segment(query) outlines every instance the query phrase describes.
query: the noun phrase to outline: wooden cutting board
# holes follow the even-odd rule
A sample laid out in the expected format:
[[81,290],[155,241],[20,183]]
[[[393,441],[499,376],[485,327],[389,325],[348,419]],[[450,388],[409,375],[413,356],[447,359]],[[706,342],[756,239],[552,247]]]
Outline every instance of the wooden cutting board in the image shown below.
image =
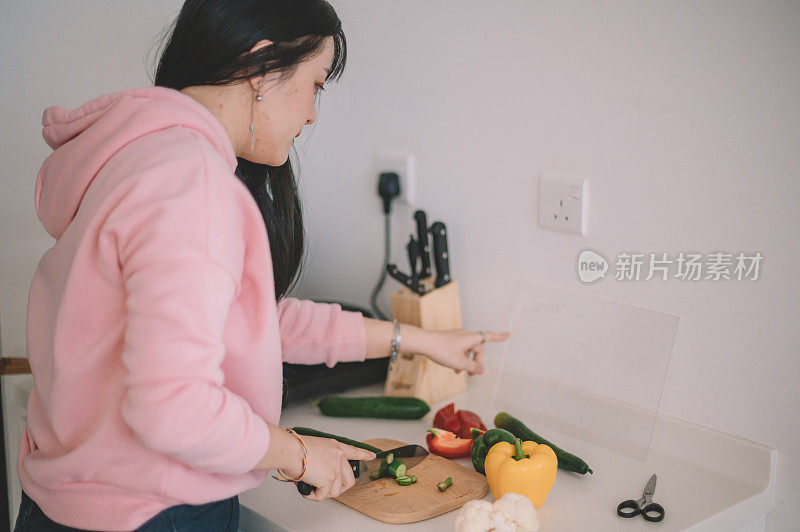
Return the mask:
[[[485,477],[472,469],[431,453],[420,463],[410,469],[408,474],[417,476],[417,483],[407,486],[401,486],[392,478],[384,478],[353,487],[339,496],[336,500],[362,513],[382,522],[394,524],[413,523],[434,517],[459,508],[470,500],[482,498],[488,491],[488,485]],[[403,446],[407,443],[389,439],[372,439],[363,442],[385,450]],[[437,484],[448,477],[453,477],[453,485],[443,492],[438,491]]]

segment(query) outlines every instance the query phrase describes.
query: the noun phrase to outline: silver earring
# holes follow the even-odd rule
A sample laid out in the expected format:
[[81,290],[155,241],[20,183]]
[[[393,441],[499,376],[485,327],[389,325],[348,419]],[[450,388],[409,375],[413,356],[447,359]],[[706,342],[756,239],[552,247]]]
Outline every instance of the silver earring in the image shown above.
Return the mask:
[[[254,152],[256,148],[256,136],[255,131],[253,127],[253,120],[251,117],[250,122],[250,153]],[[261,97],[261,93],[260,91],[256,97],[256,101],[262,101],[264,98]]]
[[[251,147],[250,152],[253,153],[254,151],[254,125],[252,119],[251,120],[250,128],[251,134]],[[256,100],[260,102],[263,100],[262,95],[258,92],[256,99]]]
[[251,146],[250,153],[252,154],[254,151],[254,127],[252,119],[251,122],[250,126],[251,136]]

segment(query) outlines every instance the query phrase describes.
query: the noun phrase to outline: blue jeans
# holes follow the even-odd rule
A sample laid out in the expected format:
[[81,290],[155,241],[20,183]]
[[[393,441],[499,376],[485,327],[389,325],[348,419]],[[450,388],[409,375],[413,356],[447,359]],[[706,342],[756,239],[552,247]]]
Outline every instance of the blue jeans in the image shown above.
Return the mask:
[[[145,523],[137,531],[144,532],[237,532],[239,520],[239,506],[238,495],[233,498],[201,505],[180,505],[171,507],[164,510]],[[15,527],[13,532],[85,532],[78,529],[61,525],[49,519],[26,493],[22,491],[22,500]]]

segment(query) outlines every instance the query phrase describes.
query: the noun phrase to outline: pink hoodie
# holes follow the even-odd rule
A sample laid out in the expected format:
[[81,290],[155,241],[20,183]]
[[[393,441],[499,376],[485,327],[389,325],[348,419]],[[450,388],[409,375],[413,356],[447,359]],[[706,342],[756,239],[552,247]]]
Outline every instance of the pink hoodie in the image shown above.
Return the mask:
[[364,360],[367,352],[363,315],[342,310],[340,306],[286,298],[276,305],[271,259],[264,222],[253,197],[233,173],[238,162],[223,126],[207,109],[190,97],[171,89],[151,87],[104,95],[72,110],[52,106],[43,113],[44,139],[55,150],[43,163],[36,183],[36,207],[40,221],[57,242],[42,256],[30,288],[27,321],[27,348],[35,385],[30,397],[17,468],[23,487],[50,518],[69,527],[130,531],[171,505],[205,503],[229,497],[261,484],[268,473],[252,471],[270,444],[266,421],[279,423],[282,391],[282,361],[309,364]]

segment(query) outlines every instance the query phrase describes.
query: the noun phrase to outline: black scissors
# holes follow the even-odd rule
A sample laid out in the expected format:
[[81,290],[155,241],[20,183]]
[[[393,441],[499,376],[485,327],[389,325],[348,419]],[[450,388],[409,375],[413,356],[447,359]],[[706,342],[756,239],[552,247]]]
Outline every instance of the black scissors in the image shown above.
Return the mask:
[[646,521],[655,522],[659,522],[664,518],[665,512],[664,508],[659,504],[652,502],[652,498],[656,484],[657,477],[654,473],[645,486],[642,497],[637,500],[627,500],[620,503],[617,508],[617,514],[622,517],[627,518],[632,518],[640,514]]

